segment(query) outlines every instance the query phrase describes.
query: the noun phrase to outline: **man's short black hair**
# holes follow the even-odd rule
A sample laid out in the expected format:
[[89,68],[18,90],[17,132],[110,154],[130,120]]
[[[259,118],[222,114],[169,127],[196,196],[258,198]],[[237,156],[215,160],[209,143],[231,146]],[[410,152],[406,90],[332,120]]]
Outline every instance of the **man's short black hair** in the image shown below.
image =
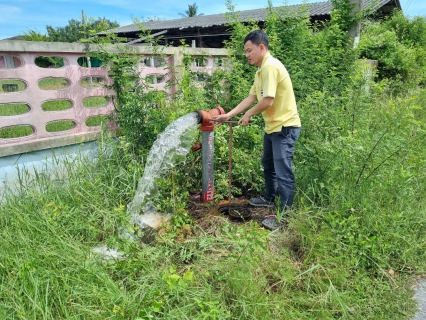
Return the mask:
[[257,46],[261,45],[259,44],[264,44],[267,50],[268,48],[268,37],[266,33],[264,31],[260,30],[254,30],[247,35],[244,40],[244,44],[248,41],[250,41]]

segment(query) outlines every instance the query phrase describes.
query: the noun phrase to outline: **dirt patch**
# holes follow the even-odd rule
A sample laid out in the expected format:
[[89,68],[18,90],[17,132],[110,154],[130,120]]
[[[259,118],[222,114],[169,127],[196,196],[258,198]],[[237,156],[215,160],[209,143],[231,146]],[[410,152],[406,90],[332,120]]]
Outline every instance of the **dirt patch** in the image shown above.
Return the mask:
[[[227,205],[228,201],[222,201],[218,203],[203,203],[194,195],[187,205],[189,215],[194,219],[195,225],[199,227],[194,229],[194,235],[201,236],[206,234],[214,236],[220,236],[221,225],[222,226],[229,222],[236,225],[241,225],[250,221],[255,221],[260,228],[265,229],[261,222],[268,216],[276,214],[274,208],[262,207],[254,207],[248,204],[248,199],[242,198],[231,200],[237,201],[238,205],[245,205],[250,212],[250,216],[244,219],[235,218],[227,214],[223,214],[222,208]],[[272,238],[268,240],[267,245],[269,251],[274,253],[278,256],[282,256],[284,250],[289,250],[290,255],[294,263],[301,263],[305,258],[305,254],[302,248],[301,238],[292,232],[289,227],[289,218],[287,218],[278,232]],[[271,279],[269,291],[272,292],[278,289],[277,284],[281,281],[274,281],[277,279]]]
[[[276,214],[273,208],[263,207],[254,207],[248,204],[248,199],[242,198],[232,199],[230,208],[231,208],[231,215],[228,209],[229,201],[221,201],[218,203],[210,202],[212,203],[202,203],[198,197],[194,195],[190,199],[188,206],[188,210],[189,214],[203,230],[207,230],[211,228],[212,224],[215,225],[226,219],[235,224],[241,224],[250,221],[256,221],[261,227],[261,223],[265,216]],[[235,210],[239,210],[244,213],[241,218],[236,218],[232,211]]]

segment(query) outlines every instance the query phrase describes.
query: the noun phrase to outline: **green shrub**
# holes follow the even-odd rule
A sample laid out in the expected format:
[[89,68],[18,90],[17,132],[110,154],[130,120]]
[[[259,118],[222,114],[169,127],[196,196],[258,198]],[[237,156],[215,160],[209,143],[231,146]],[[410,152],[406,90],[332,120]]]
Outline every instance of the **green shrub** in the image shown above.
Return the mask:
[[393,15],[387,20],[380,22],[370,22],[366,23],[363,29],[359,46],[360,57],[365,58],[378,60],[379,79],[389,78],[404,82],[412,82],[414,86],[420,83],[424,83],[426,71],[425,48],[425,41],[426,19],[423,17],[417,17],[411,20],[398,11],[395,11]]

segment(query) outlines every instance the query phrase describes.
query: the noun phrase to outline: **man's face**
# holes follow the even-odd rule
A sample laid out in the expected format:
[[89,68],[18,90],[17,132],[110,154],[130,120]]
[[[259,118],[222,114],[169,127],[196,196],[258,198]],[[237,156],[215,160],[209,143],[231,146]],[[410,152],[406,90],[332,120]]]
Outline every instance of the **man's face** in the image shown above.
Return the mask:
[[246,57],[248,61],[251,65],[255,65],[259,67],[261,67],[265,52],[266,52],[264,44],[261,44],[258,46],[254,44],[249,40],[244,45],[244,49]]

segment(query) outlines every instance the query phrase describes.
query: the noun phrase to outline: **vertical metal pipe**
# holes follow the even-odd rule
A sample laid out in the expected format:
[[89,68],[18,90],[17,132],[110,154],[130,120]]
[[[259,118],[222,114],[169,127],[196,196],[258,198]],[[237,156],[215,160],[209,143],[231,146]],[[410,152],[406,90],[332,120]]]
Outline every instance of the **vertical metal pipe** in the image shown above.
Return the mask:
[[229,154],[228,173],[228,180],[229,178],[228,185],[228,196],[229,204],[231,203],[232,189],[232,151],[233,145],[232,147],[233,137],[233,124],[231,123],[229,123]]
[[198,123],[201,123],[202,139],[202,202],[208,202],[214,200],[214,163],[213,159],[214,155],[214,124],[213,117],[225,113],[224,109],[218,105],[217,107],[208,111],[199,110],[197,111],[198,117]]
[[203,131],[202,134],[202,196],[202,202],[206,202],[213,201],[214,197],[214,178],[213,174],[214,170],[214,157],[213,159],[214,151],[214,131]]

